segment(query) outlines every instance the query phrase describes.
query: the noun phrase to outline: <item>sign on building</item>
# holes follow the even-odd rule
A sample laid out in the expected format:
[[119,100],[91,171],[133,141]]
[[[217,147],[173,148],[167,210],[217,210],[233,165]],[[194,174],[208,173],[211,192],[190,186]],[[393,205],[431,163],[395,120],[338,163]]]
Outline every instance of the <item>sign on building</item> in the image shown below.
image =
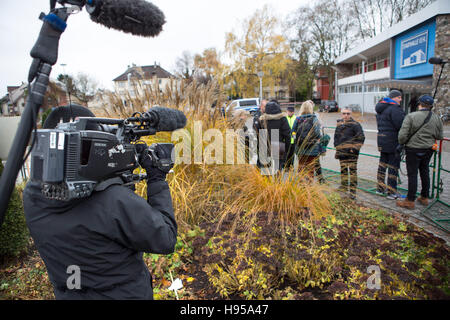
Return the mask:
[[428,31],[423,32],[402,41],[401,42],[401,66],[402,68],[424,63],[428,62],[427,61],[428,37]]

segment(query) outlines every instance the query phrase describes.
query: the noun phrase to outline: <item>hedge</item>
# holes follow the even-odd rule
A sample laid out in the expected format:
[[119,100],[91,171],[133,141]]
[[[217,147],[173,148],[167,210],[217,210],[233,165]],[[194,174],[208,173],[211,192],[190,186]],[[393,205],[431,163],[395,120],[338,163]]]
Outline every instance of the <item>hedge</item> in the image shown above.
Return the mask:
[[[19,255],[27,250],[29,242],[29,232],[26,224],[23,207],[22,200],[17,188],[15,187],[11,196],[8,208],[5,215],[3,223],[0,228],[0,257],[14,257]],[[3,166],[0,158],[0,176],[3,170]]]

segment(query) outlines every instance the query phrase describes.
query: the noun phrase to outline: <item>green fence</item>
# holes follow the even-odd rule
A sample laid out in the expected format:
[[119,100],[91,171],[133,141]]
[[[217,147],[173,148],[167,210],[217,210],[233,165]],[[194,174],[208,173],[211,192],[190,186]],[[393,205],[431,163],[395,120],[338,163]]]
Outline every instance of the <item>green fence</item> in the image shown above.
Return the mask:
[[[426,218],[448,232],[450,232],[450,205],[441,199],[441,196],[444,189],[444,186],[442,178],[444,174],[449,174],[450,171],[442,167],[442,157],[443,143],[445,142],[450,143],[450,139],[446,138],[440,141],[439,150],[434,153],[430,166],[432,170],[432,183],[431,198],[433,199],[430,205],[420,213]],[[377,182],[369,179],[360,177],[358,175],[358,189],[369,193],[376,194],[377,188]],[[325,168],[322,169],[325,180],[340,183],[340,172]],[[375,158],[379,159],[381,156],[364,153],[360,153],[360,156]],[[407,189],[399,187],[397,192],[405,197],[407,194]],[[325,127],[325,129],[337,129],[334,127]],[[327,150],[337,150],[334,148],[328,147]],[[402,184],[400,180],[398,184]],[[366,132],[372,130],[365,130]]]

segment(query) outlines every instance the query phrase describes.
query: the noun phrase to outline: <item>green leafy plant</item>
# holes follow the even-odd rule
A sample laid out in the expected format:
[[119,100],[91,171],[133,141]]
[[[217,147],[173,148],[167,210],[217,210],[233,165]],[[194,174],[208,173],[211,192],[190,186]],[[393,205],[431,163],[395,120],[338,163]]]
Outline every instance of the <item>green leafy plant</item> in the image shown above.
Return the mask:
[[[11,196],[8,208],[5,214],[3,224],[0,228],[0,256],[7,257],[15,257],[26,251],[29,243],[29,234],[24,215],[22,200],[18,191],[15,187]],[[3,166],[0,159],[0,176],[3,170]]]

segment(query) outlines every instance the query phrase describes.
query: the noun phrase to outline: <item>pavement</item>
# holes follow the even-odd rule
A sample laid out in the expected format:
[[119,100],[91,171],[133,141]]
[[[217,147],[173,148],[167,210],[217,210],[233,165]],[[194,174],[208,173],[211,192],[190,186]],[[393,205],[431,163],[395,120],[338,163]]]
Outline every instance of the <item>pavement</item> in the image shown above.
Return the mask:
[[[358,190],[356,201],[364,205],[368,205],[375,208],[387,209],[388,212],[404,219],[443,239],[450,245],[450,233],[439,227],[429,220],[426,216],[434,216],[443,215],[450,216],[450,211],[449,207],[442,204],[438,204],[424,214],[421,213],[427,208],[417,203],[415,210],[410,210],[397,207],[395,200],[389,200],[382,196],[360,190]],[[377,128],[375,114],[366,114],[363,116],[358,113],[354,113],[353,118],[360,123],[365,131],[366,140],[362,149],[361,153],[379,156],[377,145]],[[361,155],[358,162],[358,177],[367,181],[376,181],[379,158]],[[335,154],[335,150],[328,150],[325,156],[320,158],[322,168],[338,172],[340,171],[339,165],[339,161],[334,158]],[[443,188],[440,198],[443,201],[450,204],[450,174],[442,172],[441,176]],[[335,127],[337,121],[340,117],[340,113],[318,113],[320,119],[325,127]],[[444,143],[442,158],[442,167],[448,170],[450,169],[450,142]],[[407,189],[408,180],[406,174],[406,165],[402,162],[401,167],[399,188]],[[328,128],[324,131],[329,134],[331,138],[329,147],[333,147],[333,143],[334,129]],[[450,126],[444,126],[444,136],[450,137]],[[422,190],[419,177],[419,186],[418,191]],[[429,173],[432,174],[432,168]]]

